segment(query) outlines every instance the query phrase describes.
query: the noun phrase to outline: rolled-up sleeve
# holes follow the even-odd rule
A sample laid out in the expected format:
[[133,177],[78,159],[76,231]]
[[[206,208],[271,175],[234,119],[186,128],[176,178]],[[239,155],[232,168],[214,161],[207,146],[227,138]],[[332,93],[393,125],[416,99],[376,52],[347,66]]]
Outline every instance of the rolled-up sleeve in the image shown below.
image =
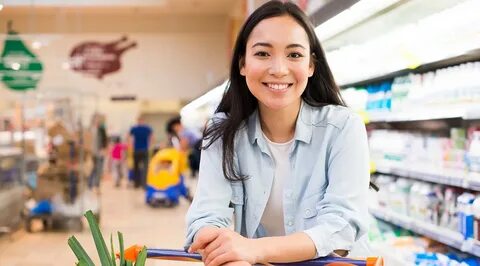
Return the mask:
[[368,225],[368,207],[367,202],[369,179],[369,155],[366,130],[363,121],[356,114],[350,114],[343,127],[339,129],[338,135],[331,145],[331,149],[327,154],[327,173],[328,185],[323,197],[316,206],[317,211],[316,226],[304,231],[314,242],[318,257],[325,256],[338,249],[350,250],[354,242],[366,233]]
[[229,181],[225,179],[222,169],[222,158],[221,141],[218,140],[205,150],[202,149],[198,183],[193,201],[187,213],[186,218],[187,227],[185,247],[189,247],[192,243],[195,235],[199,229],[205,226],[215,226],[221,228],[230,226],[232,221],[233,209],[229,207],[232,191]]

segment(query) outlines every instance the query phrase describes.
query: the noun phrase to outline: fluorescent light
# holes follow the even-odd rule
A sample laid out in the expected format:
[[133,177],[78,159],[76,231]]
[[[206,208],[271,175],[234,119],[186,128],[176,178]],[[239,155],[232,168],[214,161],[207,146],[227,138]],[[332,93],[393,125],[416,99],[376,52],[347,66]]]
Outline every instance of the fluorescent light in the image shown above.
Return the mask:
[[42,47],[42,43],[39,41],[34,41],[32,44],[32,48],[36,50],[40,49]]
[[329,51],[325,54],[337,82],[341,85],[376,77],[402,69],[414,69],[420,65],[464,54],[476,49],[480,40],[480,29],[469,25],[479,25],[480,21],[478,14],[480,7],[480,0],[469,0],[416,21],[397,28],[379,36],[373,37],[362,43],[345,45],[335,50]]
[[322,41],[326,40],[339,33],[363,21],[382,10],[400,1],[401,0],[361,0],[339,14],[328,20],[320,25],[316,27],[315,31],[320,40]]
[[19,70],[21,66],[19,63],[15,62],[11,64],[11,68],[14,70]]
[[188,104],[182,108],[180,112],[182,117],[203,106],[210,103],[210,104],[214,103],[219,102],[225,91],[227,87],[228,81],[227,79],[225,82],[218,86],[192,101]]

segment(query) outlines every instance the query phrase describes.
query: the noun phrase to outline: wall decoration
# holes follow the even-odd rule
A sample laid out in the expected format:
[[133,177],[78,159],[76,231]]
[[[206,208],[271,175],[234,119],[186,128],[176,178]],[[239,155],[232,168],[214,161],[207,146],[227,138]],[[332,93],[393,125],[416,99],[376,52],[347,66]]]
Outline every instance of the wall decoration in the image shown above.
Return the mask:
[[121,67],[120,56],[126,51],[137,46],[137,42],[129,42],[127,37],[123,37],[116,41],[105,43],[90,41],[81,43],[73,48],[70,54],[70,68],[75,71],[101,79],[106,75],[112,73],[119,71]]
[[43,68],[42,64],[38,59],[36,55],[29,50],[20,37],[17,32],[13,31],[11,21],[8,24],[8,33],[4,44],[4,48],[0,57],[0,80],[9,88],[13,90],[22,91],[31,89],[35,89],[42,76]]

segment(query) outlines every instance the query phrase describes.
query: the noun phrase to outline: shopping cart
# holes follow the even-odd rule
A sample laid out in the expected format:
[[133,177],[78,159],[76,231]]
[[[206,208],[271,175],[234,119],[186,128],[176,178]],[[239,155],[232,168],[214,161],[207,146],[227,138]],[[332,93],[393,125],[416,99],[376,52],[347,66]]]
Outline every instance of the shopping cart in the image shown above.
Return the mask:
[[[382,257],[370,257],[363,259],[357,259],[337,257],[328,256],[317,259],[293,263],[272,263],[272,265],[279,266],[350,266],[384,266]],[[154,259],[184,261],[201,262],[202,260],[201,255],[197,253],[189,253],[182,250],[164,249],[155,249],[147,248],[147,258]],[[135,261],[142,248],[141,246],[135,245],[125,250],[125,259],[131,261]]]

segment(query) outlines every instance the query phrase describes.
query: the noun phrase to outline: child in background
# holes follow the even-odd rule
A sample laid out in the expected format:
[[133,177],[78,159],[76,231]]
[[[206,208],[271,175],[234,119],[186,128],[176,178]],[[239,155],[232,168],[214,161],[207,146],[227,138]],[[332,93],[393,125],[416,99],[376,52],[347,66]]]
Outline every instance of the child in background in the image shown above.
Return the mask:
[[124,167],[123,163],[124,159],[124,152],[127,148],[127,145],[121,142],[121,138],[119,137],[115,137],[113,145],[111,149],[112,173],[115,181],[115,186],[119,188],[121,180],[124,174]]

